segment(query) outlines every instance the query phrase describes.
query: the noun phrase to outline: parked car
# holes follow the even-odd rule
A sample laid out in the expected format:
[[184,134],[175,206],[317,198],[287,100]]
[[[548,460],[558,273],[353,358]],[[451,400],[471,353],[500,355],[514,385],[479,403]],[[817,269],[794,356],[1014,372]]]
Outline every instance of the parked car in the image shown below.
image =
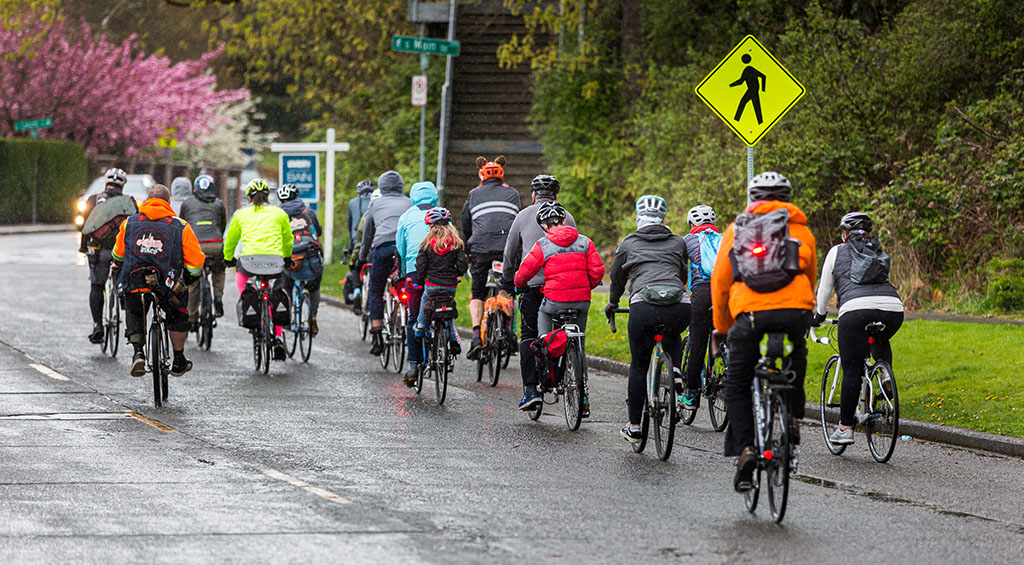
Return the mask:
[[[152,176],[147,174],[129,174],[123,192],[128,195],[134,197],[137,202],[140,203],[146,200],[149,188],[155,185],[156,183]],[[85,220],[83,214],[86,208],[86,202],[89,196],[103,192],[105,185],[105,177],[101,176],[93,180],[89,186],[77,201],[75,222],[77,226],[82,226]]]

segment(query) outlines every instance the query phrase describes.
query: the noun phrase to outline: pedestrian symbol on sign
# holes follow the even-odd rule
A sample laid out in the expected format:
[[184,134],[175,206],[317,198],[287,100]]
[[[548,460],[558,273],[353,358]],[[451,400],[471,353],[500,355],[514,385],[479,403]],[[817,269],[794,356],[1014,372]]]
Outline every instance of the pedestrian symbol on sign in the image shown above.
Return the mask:
[[741,59],[742,63],[746,65],[739,79],[729,85],[731,87],[739,86],[746,83],[747,89],[740,101],[735,116],[734,120],[739,122],[742,116],[745,107],[748,102],[751,102],[759,125],[763,123],[759,91],[765,91],[766,85],[766,76],[750,65],[751,57],[749,54],[744,54]]

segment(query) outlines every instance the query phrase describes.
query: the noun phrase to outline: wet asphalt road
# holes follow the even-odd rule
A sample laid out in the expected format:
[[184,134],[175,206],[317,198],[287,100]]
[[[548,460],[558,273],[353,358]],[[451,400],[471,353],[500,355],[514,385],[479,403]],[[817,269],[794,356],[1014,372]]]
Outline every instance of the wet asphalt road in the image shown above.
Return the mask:
[[843,458],[827,455],[815,426],[804,426],[798,481],[793,482],[788,513],[781,528],[770,521],[765,503],[755,516],[745,512],[741,497],[731,492],[732,462],[721,456],[721,435],[711,431],[704,409],[691,428],[680,428],[671,461],[633,454],[617,433],[625,417],[625,379],[600,373],[591,376],[592,418],[577,433],[566,430],[559,406],[549,407],[539,423],[514,410],[521,392],[516,370],[496,388],[476,383],[470,364],[460,359],[445,406],[437,406],[429,381],[419,397],[367,354],[351,312],[323,306],[311,363],[273,363],[269,377],[253,372],[249,336],[235,325],[231,311],[217,329],[211,353],[187,349],[197,369],[172,383],[167,406],[153,409],[150,380],[128,377],[125,352],[113,361],[88,342],[87,273],[72,233],[0,237],[0,426],[0,562],[347,562],[457,563],[466,562],[624,563],[639,562],[838,562],[867,557],[891,563],[1020,562],[1024,541],[1024,460],[915,441],[902,441],[889,465],[873,463],[861,435]]

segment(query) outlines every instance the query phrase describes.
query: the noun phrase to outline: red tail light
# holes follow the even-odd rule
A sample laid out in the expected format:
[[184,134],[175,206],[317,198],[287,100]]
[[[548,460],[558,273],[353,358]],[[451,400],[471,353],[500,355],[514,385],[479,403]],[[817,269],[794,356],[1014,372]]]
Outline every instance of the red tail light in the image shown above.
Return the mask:
[[751,249],[751,253],[756,257],[762,257],[766,252],[766,247],[762,245],[757,245]]
[[770,460],[773,458],[773,454],[771,450],[766,450],[763,452],[763,456],[765,460]]
[[404,293],[403,292],[400,296],[400,301],[403,303],[407,303],[408,301],[408,294]]

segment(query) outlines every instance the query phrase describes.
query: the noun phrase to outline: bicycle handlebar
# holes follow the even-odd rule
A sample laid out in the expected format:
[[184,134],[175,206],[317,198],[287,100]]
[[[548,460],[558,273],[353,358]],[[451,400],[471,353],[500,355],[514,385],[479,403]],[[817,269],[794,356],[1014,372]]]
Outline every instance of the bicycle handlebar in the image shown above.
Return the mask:
[[614,314],[628,314],[630,309],[614,308],[616,309],[606,310],[606,312],[612,333],[617,333],[617,329],[615,321]]
[[[809,327],[809,334],[813,341],[816,343],[827,345],[831,343],[831,339],[827,336],[819,337],[816,335],[814,326]],[[824,320],[821,325],[834,325],[838,323],[837,319],[829,319]]]

